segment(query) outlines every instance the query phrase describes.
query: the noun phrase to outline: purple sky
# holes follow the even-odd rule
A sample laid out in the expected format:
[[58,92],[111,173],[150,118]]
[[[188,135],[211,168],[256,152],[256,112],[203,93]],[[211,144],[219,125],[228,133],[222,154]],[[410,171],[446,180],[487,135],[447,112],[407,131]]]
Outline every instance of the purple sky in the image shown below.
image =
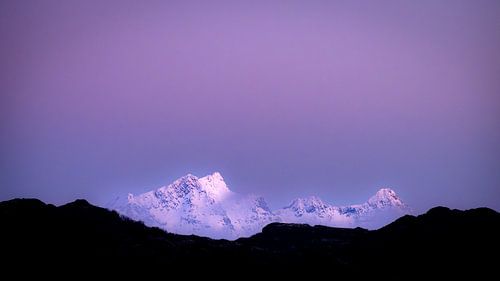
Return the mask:
[[219,170],[233,191],[264,195],[274,208],[284,206],[295,197],[315,194],[332,204],[357,203],[366,199],[382,186],[392,187],[418,212],[438,204],[458,208],[485,206],[500,208],[500,1],[249,1],[245,4],[237,1],[19,1],[1,0],[0,8],[0,201],[16,197],[36,197],[58,204],[81,197],[103,204],[117,195],[146,191],[167,183],[189,172],[201,176]]

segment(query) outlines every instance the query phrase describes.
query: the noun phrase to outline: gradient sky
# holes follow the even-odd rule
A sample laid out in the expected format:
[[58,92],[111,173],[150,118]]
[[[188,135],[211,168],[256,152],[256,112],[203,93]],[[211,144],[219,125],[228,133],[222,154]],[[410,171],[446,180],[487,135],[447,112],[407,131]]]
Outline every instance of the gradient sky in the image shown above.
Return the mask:
[[0,200],[18,197],[35,197],[58,204],[82,197],[101,205],[116,196],[151,190],[190,172],[200,176],[219,170],[233,191],[263,195],[274,208],[284,206],[295,197],[316,194],[331,204],[361,203],[383,186],[391,187],[418,212],[439,204],[457,208],[487,206],[500,210],[500,1],[246,1],[50,1],[21,1],[1,0],[0,10]]

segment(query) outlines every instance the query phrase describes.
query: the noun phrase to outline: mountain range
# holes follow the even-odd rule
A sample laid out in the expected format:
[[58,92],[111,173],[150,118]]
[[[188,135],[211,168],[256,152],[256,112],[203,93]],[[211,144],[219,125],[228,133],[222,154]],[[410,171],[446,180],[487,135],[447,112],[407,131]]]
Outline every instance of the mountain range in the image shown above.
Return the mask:
[[200,178],[189,174],[178,179],[171,184],[139,195],[129,194],[125,201],[119,198],[106,206],[125,216],[143,222],[147,225],[161,228],[169,232],[181,234],[192,234],[214,238],[235,239],[241,237],[247,237],[259,232],[266,225],[273,222],[292,223],[299,223],[339,227],[360,227],[376,229],[403,215],[410,213],[410,209],[403,202],[392,189],[386,188],[381,189],[365,203],[354,205],[337,207],[326,203],[316,196],[295,199],[287,206],[277,210],[271,210],[263,197],[237,194],[229,189],[220,173],[216,172],[210,175]]

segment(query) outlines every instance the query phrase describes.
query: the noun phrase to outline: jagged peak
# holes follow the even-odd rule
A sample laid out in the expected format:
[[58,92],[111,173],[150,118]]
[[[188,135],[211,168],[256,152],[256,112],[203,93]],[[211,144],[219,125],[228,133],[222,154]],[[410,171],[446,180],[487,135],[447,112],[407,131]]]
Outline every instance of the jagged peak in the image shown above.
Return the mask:
[[161,194],[166,191],[168,190],[172,190],[178,194],[178,196],[182,196],[183,197],[190,193],[194,190],[201,189],[199,181],[199,179],[195,176],[191,174],[188,174],[176,180],[171,184],[165,188],[161,188],[156,191],[157,194]]
[[173,184],[177,183],[186,182],[194,182],[198,180],[198,177],[190,173],[187,174],[179,178],[173,182]]
[[155,198],[159,198],[160,200],[164,200],[164,198],[170,198],[172,194],[176,194],[175,197],[179,198],[186,198],[197,193],[205,193],[213,201],[221,201],[233,193],[228,188],[222,176],[218,171],[211,174],[200,178],[190,173],[189,173],[177,179],[170,184],[166,185],[154,190],[137,195],[129,194],[127,198],[128,203],[137,203],[142,204],[145,202],[151,202],[158,199],[152,199]]
[[375,195],[371,197],[368,201],[368,204],[371,205],[379,207],[392,206],[397,207],[401,207],[405,206],[405,205],[396,193],[395,191],[390,188],[382,188],[377,191]]
[[202,178],[209,178],[214,180],[223,181],[224,181],[224,180],[220,172],[216,171]]
[[198,179],[200,182],[205,183],[215,183],[220,184],[224,186],[226,186],[226,184],[222,176],[219,172],[215,172],[213,173],[208,175],[204,177]]
[[304,209],[310,207],[323,207],[327,205],[318,197],[313,195],[314,196],[310,196],[301,198],[297,198],[292,201],[287,208],[302,209]]
[[231,194],[231,192],[227,186],[222,176],[219,172],[215,172],[199,179],[198,180],[203,189],[213,198],[217,201],[221,201]]
[[379,189],[376,193],[376,195],[382,195],[389,196],[387,195],[395,196],[396,194],[396,193],[393,189],[386,187]]

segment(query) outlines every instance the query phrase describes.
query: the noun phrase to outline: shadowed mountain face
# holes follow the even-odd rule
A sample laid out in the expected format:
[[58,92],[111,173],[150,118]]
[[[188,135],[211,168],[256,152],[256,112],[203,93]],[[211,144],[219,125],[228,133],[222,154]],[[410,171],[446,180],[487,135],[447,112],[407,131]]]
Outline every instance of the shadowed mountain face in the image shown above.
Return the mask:
[[360,228],[350,229],[294,224],[271,223],[259,233],[251,237],[230,241],[172,234],[124,218],[113,211],[93,206],[83,199],[58,207],[33,199],[15,199],[0,203],[0,221],[2,225],[0,236],[0,254],[7,272],[19,268],[41,269],[46,272],[56,272],[61,268],[87,272],[100,269],[124,275],[130,268],[148,275],[166,276],[170,270],[195,269],[194,273],[241,270],[249,274],[268,272],[285,275],[298,273],[358,276],[367,276],[379,279],[405,279],[417,275],[435,274],[453,276],[464,274],[483,274],[494,273],[498,254],[500,249],[500,214],[490,209],[484,208],[462,211],[440,207],[434,208],[419,217],[405,216],[378,230],[371,231]]

